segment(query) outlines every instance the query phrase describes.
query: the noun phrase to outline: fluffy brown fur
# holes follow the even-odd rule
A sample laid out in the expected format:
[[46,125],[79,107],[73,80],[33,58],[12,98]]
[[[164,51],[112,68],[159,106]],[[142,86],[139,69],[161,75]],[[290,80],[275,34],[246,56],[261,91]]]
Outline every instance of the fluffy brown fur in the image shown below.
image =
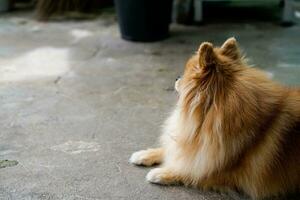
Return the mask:
[[300,90],[284,87],[272,81],[261,71],[253,67],[249,67],[241,56],[235,38],[230,38],[220,47],[213,47],[212,43],[205,42],[201,44],[197,53],[187,62],[183,77],[175,83],[175,87],[179,94],[179,99],[173,113],[166,122],[161,141],[162,147],[158,149],[151,149],[137,152],[133,154],[130,160],[133,164],[150,165],[157,163],[162,163],[162,167],[151,170],[147,176],[147,180],[153,183],[166,184],[181,183],[207,189],[214,189],[221,190],[232,189],[245,192],[253,198],[257,199],[299,191],[300,185]]

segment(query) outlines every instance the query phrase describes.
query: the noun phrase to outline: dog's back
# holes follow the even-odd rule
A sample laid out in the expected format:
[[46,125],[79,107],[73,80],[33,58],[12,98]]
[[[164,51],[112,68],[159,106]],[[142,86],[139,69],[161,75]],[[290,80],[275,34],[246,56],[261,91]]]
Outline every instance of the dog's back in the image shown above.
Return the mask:
[[[242,160],[239,164],[237,168],[233,170],[231,174],[237,182],[237,187],[245,191],[254,198],[261,198],[269,196],[299,191],[300,187],[300,94],[299,90],[292,90],[284,89],[284,92],[280,95],[282,102],[276,106],[273,113],[269,113],[270,119],[263,124],[265,131],[262,135],[249,151],[244,155]],[[261,123],[259,120],[257,123]]]

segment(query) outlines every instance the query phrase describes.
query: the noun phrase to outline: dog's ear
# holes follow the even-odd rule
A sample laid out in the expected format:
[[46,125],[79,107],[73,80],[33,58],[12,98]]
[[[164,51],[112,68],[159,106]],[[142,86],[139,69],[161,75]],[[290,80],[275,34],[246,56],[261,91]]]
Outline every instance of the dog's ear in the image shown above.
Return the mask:
[[230,57],[230,58],[235,60],[241,58],[240,53],[236,39],[234,37],[230,37],[232,38],[227,39],[224,43],[221,48],[221,53],[226,56]]
[[211,43],[207,42],[203,42],[200,46],[198,51],[199,61],[199,67],[202,68],[206,68],[211,67],[216,64],[216,55],[214,51],[213,45]]

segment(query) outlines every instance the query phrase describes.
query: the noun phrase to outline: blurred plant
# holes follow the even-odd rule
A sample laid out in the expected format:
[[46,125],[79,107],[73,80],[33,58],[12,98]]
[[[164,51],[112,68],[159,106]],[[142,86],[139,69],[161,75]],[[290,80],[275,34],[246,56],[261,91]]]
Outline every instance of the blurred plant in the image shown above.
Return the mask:
[[54,0],[37,0],[37,16],[39,20],[44,21],[48,20],[52,15],[57,14],[63,15],[66,12],[72,11],[79,12],[87,13],[91,12],[95,9],[103,7],[103,6],[112,5],[113,1],[114,0],[58,0],[60,1]]

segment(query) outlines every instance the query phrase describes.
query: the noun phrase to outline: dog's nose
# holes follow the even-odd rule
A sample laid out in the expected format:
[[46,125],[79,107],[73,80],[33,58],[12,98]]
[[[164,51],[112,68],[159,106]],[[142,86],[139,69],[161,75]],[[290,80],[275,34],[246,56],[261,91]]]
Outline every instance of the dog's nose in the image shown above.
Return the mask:
[[182,76],[178,76],[176,79],[176,81],[180,79],[181,77]]

